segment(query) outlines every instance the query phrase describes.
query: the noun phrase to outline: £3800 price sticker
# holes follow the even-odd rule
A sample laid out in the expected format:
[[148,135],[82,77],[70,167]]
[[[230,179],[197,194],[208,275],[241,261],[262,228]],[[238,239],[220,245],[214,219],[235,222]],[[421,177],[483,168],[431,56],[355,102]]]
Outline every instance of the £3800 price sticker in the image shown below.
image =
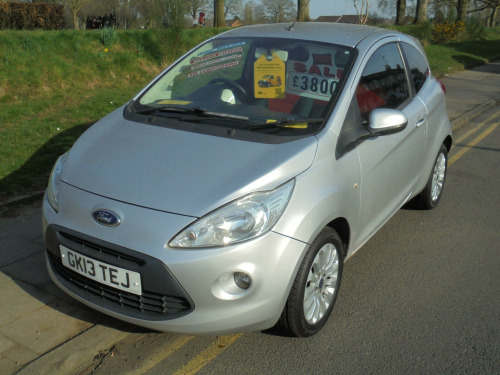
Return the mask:
[[307,94],[311,97],[326,100],[324,99],[332,96],[338,84],[338,80],[333,78],[318,77],[313,75],[304,74],[290,73],[287,91],[289,91],[300,94]]

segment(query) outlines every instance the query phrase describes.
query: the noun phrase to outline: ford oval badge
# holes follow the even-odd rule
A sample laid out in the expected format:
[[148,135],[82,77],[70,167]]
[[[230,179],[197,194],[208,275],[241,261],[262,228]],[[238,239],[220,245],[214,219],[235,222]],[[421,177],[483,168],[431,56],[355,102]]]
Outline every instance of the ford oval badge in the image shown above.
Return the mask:
[[98,209],[92,213],[92,215],[95,221],[100,224],[106,226],[114,227],[119,225],[121,221],[119,216],[113,212],[108,210],[102,209]]

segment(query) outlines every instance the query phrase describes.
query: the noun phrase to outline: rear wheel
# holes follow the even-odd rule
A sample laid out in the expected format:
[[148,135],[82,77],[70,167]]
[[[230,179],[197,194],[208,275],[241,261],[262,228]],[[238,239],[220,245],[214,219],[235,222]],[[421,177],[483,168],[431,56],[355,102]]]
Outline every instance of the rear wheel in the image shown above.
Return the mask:
[[434,166],[425,188],[416,198],[415,202],[419,209],[431,209],[437,206],[440,200],[443,190],[446,177],[448,156],[448,152],[446,146],[442,144],[435,161]]
[[307,337],[315,334],[324,326],[332,310],[340,285],[344,258],[342,242],[336,231],[330,228],[325,228],[316,238],[309,248],[301,264],[277,326],[286,333],[292,336]]

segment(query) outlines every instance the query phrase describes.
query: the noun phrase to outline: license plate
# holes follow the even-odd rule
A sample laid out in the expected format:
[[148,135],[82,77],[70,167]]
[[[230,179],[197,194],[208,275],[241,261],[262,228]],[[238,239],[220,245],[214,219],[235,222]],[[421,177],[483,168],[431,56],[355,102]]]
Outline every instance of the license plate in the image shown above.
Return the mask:
[[109,286],[138,295],[142,295],[141,278],[139,273],[118,267],[93,259],[60,245],[60,249],[63,265],[68,268],[88,278]]

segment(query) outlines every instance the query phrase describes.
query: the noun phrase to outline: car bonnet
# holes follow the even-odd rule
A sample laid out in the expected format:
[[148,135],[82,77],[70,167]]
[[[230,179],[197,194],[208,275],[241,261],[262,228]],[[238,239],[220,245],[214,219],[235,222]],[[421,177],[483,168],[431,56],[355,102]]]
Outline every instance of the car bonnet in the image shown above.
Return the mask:
[[62,181],[75,187],[104,197],[148,208],[195,217],[200,217],[222,205],[249,193],[273,188],[305,171],[313,162],[317,147],[317,140],[314,136],[279,144],[266,144],[212,136],[133,122],[123,118],[121,108],[97,123],[83,134],[70,151],[61,176]]

